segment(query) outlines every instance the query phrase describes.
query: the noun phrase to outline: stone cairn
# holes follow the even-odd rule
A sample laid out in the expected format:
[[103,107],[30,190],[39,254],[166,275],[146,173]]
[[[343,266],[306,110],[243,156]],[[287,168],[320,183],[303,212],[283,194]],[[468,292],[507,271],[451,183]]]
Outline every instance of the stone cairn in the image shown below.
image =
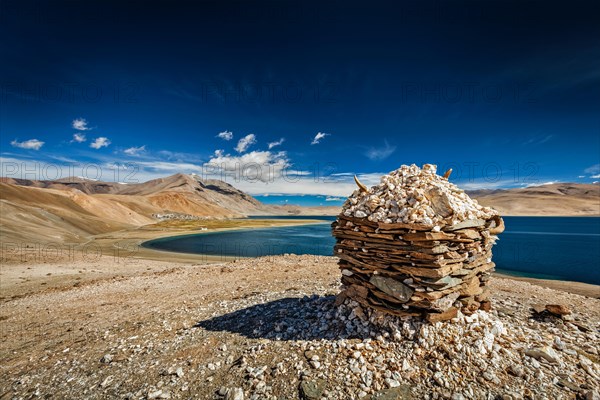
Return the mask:
[[492,247],[504,228],[503,220],[494,209],[480,205],[455,185],[449,182],[450,170],[442,177],[436,174],[436,165],[426,164],[421,168],[414,165],[402,167],[382,177],[380,184],[369,189],[354,178],[359,188],[345,201],[342,211],[331,227],[337,242],[335,249],[342,275],[343,290],[338,297],[339,303],[349,298],[366,307],[401,317],[421,316],[432,322],[454,318],[460,308],[466,315],[480,309],[489,310],[491,306],[487,284],[491,272],[496,265],[492,261]]

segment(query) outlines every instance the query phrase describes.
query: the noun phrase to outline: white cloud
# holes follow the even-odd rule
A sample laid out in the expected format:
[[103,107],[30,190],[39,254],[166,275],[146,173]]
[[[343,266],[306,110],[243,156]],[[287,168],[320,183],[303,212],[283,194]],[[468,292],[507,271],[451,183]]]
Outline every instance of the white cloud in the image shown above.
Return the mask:
[[24,149],[37,150],[38,150],[43,146],[45,142],[36,139],[32,139],[21,142],[18,142],[16,139],[11,142],[11,146]]
[[256,138],[254,134],[249,134],[239,140],[237,145],[235,148],[236,152],[242,153],[246,151],[251,145],[256,143]]
[[600,174],[598,174],[590,176],[590,178],[595,179],[596,179],[600,178]]
[[325,201],[342,201],[343,199],[339,197],[326,196]]
[[232,176],[236,181],[263,182],[269,182],[282,177],[284,169],[290,166],[286,152],[279,152],[275,153],[268,151],[253,151],[239,156],[226,154],[221,151],[217,150],[214,155],[208,162],[204,164],[205,172],[210,175],[215,175],[223,177],[228,176]]
[[285,138],[282,138],[277,141],[271,142],[268,143],[268,146],[269,150],[273,148],[273,147],[280,146],[285,140]]
[[383,160],[387,158],[396,150],[396,146],[390,146],[388,142],[384,140],[384,146],[376,148],[375,147],[369,148],[365,154],[369,159],[377,161]]
[[313,139],[311,143],[311,145],[315,145],[320,143],[321,140],[330,134],[318,132]]
[[583,175],[579,175],[578,178],[584,178],[587,176]]
[[91,130],[91,128],[86,124],[88,124],[87,120],[82,118],[79,118],[72,121],[72,127],[77,130],[84,131]]
[[585,173],[593,174],[597,174],[600,173],[600,164],[596,164],[589,167],[584,170]]
[[124,153],[129,155],[132,156],[136,156],[140,154],[141,153],[145,152],[145,145],[138,147],[131,147],[125,150],[124,149]]
[[230,131],[224,131],[215,136],[217,137],[227,141],[231,140],[233,137],[233,133]]
[[80,143],[85,142],[87,139],[85,135],[85,134],[84,134],[77,133],[73,134],[73,140],[70,142],[75,142]]
[[558,183],[561,183],[558,181],[547,181],[549,182],[537,183],[531,183],[526,185],[527,188],[533,187],[537,187],[546,185],[550,185]]
[[97,137],[90,145],[90,147],[95,149],[99,149],[103,147],[108,147],[111,143],[111,142],[108,138],[104,137]]

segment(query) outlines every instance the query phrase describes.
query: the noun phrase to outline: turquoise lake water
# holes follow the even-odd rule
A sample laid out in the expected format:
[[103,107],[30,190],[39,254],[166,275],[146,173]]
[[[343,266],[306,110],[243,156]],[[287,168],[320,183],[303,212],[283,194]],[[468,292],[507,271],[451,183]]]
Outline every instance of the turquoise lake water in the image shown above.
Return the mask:
[[[600,284],[600,217],[504,217],[506,228],[493,250],[493,260],[497,266],[497,271],[508,274],[540,278],[577,281],[596,284]],[[144,246],[152,249],[219,256],[251,257],[291,253],[298,254],[332,255],[334,240],[331,235],[330,224],[336,217],[269,217],[269,219],[304,219],[308,218],[323,220],[321,224],[208,233],[173,237],[145,242]]]

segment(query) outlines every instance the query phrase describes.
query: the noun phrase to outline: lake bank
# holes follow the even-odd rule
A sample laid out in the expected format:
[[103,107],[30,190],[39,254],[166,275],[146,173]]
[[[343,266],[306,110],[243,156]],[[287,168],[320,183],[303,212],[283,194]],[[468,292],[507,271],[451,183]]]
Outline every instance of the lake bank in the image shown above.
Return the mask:
[[[157,250],[143,247],[142,243],[153,240],[162,240],[183,235],[187,236],[197,234],[208,235],[252,229],[254,235],[258,229],[278,227],[287,228],[300,225],[322,224],[324,219],[280,218],[266,219],[262,217],[239,220],[171,221],[149,225],[130,230],[115,232],[90,238],[87,242],[76,244],[73,251],[65,252],[64,256],[50,257],[37,257],[35,253],[30,257],[11,261],[3,266],[1,283],[2,297],[22,296],[49,289],[59,290],[87,282],[110,279],[121,279],[125,277],[153,271],[152,263],[146,261],[169,262],[172,268],[178,268],[182,265],[214,264],[228,262],[240,256],[195,254],[191,254]],[[600,286],[572,281],[567,279],[553,280],[511,275],[499,270],[496,275],[541,286],[592,297],[600,297]],[[96,260],[96,268],[84,269],[80,265]],[[317,236],[314,245],[325,251],[328,247],[320,243]],[[284,253],[294,253],[293,249],[286,249]],[[329,226],[323,226],[329,236]]]
[[[600,218],[544,217],[505,217],[506,230],[499,236],[499,240],[493,250],[493,258],[498,272],[510,276],[543,280],[574,281],[596,285],[600,284],[600,270],[594,267],[600,257]],[[238,258],[290,254],[307,254],[332,256],[334,243],[329,225],[336,217],[320,217],[323,224],[292,226],[273,228],[258,228],[251,231],[243,230],[220,232],[198,236],[192,235],[164,237],[144,243],[144,247],[183,253],[195,253],[226,260],[228,256]],[[287,217],[280,217],[281,220],[294,220]]]

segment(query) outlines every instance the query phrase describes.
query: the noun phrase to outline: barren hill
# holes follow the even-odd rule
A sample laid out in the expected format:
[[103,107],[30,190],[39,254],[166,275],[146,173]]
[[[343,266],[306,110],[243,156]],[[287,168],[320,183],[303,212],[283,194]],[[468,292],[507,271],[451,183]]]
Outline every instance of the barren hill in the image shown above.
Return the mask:
[[[479,190],[466,191],[470,196],[476,199],[483,205],[495,208],[504,216],[600,216],[600,185],[594,184],[558,183],[525,188],[511,189]],[[341,207],[325,206],[307,208],[290,205],[277,206],[281,214],[316,215],[336,215],[341,211]]]
[[80,242],[90,235],[109,232],[137,225],[147,224],[153,221],[148,214],[149,209],[145,209],[146,213],[137,212],[117,202],[86,194],[77,190],[68,190],[48,189],[36,187],[25,187],[0,183],[0,214],[2,241],[6,243],[15,240],[22,242],[26,242],[42,240],[46,242]]
[[[269,206],[261,203],[249,195],[224,182],[216,180],[203,180],[194,175],[177,174],[143,183],[127,184],[95,181],[74,177],[51,181],[0,178],[1,233],[3,242],[9,239],[33,239],[69,242],[80,242],[89,236],[148,224],[157,221],[157,215],[179,218],[193,218],[197,217],[220,218],[241,217],[247,215],[336,215],[340,210],[336,207]],[[470,195],[482,203],[498,209],[502,215],[569,215],[573,216],[600,215],[600,185],[562,183],[518,189],[469,191]]]
[[61,190],[76,189],[87,194],[116,193],[127,185],[111,182],[104,182],[81,178],[79,177],[71,177],[54,180],[39,180],[17,179],[4,177],[0,177],[0,182],[15,185],[42,188],[47,188]]
[[0,196],[2,231],[2,240],[15,239],[23,240],[35,238],[67,242],[79,242],[88,236],[156,222],[156,216],[196,217],[219,218],[239,217],[250,214],[269,213],[270,209],[252,197],[224,182],[213,180],[203,181],[194,176],[177,174],[168,177],[137,184],[124,184],[92,181],[79,178],[70,178],[54,181],[41,181],[5,178],[0,179]]
[[526,216],[541,216],[545,215],[554,216],[583,216],[600,215],[600,184],[557,183],[517,189],[468,191],[469,195],[477,199],[481,204],[494,207],[503,215]]

